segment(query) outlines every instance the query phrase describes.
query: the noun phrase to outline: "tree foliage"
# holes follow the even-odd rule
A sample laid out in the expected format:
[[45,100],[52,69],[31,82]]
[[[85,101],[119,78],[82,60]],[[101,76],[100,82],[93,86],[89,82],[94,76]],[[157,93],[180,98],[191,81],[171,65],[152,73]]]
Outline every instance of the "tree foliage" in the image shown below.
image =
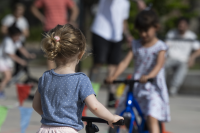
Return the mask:
[[[176,27],[176,23],[177,19],[181,16],[183,16],[190,19],[197,16],[197,13],[193,10],[192,10],[189,0],[145,0],[145,2],[147,5],[152,4],[152,8],[156,11],[159,17],[161,25],[161,29],[158,35],[159,37],[164,38],[165,35],[167,31],[171,29]],[[134,36],[134,37],[138,38],[138,35],[136,30],[135,30],[133,22],[134,22],[135,16],[136,16],[138,12],[136,3],[132,2],[131,3],[130,15],[129,22],[129,27],[131,31],[131,32]]]

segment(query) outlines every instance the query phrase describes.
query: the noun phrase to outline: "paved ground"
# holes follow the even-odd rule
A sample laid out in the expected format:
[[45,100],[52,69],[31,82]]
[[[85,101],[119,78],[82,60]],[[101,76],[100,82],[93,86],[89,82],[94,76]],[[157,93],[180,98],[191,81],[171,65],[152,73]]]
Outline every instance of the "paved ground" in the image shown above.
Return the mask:
[[[170,98],[171,112],[172,120],[171,122],[166,124],[166,126],[167,130],[173,133],[199,133],[200,131],[200,97],[184,96],[183,95],[174,98]],[[20,116],[18,108],[14,108],[9,110],[8,115],[5,122],[2,127],[1,133],[20,133]],[[15,86],[14,85],[6,89],[7,98],[4,100],[0,100],[0,105],[13,105],[17,103],[17,99]],[[27,133],[34,133],[37,131],[40,126],[40,117],[35,111],[32,115],[29,127],[28,128]],[[35,67],[31,69],[32,75],[36,77],[40,77],[45,70],[45,68],[43,67]],[[102,89],[101,89],[98,96],[99,101],[105,104],[106,100],[106,90]],[[98,125],[100,129],[100,133],[107,133],[107,128],[109,127],[104,124],[98,124]],[[24,106],[27,107],[31,107],[31,102],[29,101],[25,101]],[[88,111],[87,114],[90,116],[94,116]],[[86,131],[82,130],[79,132],[83,133]],[[114,112],[114,109],[110,111]]]

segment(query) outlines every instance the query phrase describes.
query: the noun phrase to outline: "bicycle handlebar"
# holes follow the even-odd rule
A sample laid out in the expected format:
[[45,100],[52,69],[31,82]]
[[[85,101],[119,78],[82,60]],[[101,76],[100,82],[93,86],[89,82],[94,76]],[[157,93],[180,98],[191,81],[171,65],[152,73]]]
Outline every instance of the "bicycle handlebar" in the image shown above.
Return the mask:
[[[139,80],[114,80],[113,83],[114,84],[120,83],[129,84],[131,83],[140,82]],[[148,79],[148,82],[153,82],[155,80],[153,79]],[[109,83],[105,80],[104,83],[107,84]]]
[[[82,120],[82,121],[91,122],[103,123],[107,123],[108,125],[108,122],[107,121],[100,118],[92,117],[84,117],[83,115]],[[115,125],[124,125],[124,120],[120,120],[117,122],[112,124]]]

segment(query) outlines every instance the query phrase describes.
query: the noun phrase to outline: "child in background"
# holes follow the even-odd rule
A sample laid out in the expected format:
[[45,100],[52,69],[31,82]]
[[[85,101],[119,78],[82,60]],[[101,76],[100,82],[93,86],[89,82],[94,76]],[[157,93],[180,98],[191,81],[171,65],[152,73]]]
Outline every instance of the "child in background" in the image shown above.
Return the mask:
[[0,47],[0,72],[2,72],[4,77],[1,83],[0,88],[0,98],[5,98],[4,89],[8,82],[11,80],[12,76],[12,69],[14,65],[13,63],[16,62],[23,66],[26,66],[26,61],[16,55],[16,50],[18,50],[27,58],[35,58],[35,56],[34,54],[30,54],[22,45],[20,40],[21,32],[15,25],[15,23],[10,27],[8,29],[8,36],[5,37]]
[[[23,47],[25,44],[26,39],[29,35],[29,24],[26,18],[23,16],[25,11],[25,6],[21,3],[15,2],[14,7],[11,9],[13,9],[13,13],[11,14],[6,15],[2,20],[2,24],[1,31],[3,35],[7,35],[8,33],[8,28],[14,24],[15,22],[16,27],[19,28],[22,33],[21,34],[20,39]],[[13,75],[15,76],[20,70],[21,66],[21,65],[16,62],[15,63],[15,67]],[[16,55],[20,57],[21,58],[23,58],[22,54],[17,49],[16,54]],[[25,69],[23,69],[27,72],[25,73],[28,73],[26,67]]]
[[39,80],[38,89],[34,97],[33,103],[33,107],[37,113],[42,116],[42,121],[41,119],[42,126],[37,133],[46,133],[44,132],[53,133],[57,132],[68,133],[76,133],[83,128],[83,123],[81,119],[83,110],[85,103],[92,113],[99,117],[108,121],[109,125],[113,127],[112,123],[116,122],[121,119],[123,119],[123,117],[111,114],[101,103],[99,103],[95,96],[95,93],[92,87],[91,83],[89,79],[85,74],[80,72],[76,73],[75,68],[79,61],[82,57],[85,52],[86,48],[86,41],[84,36],[79,29],[74,28],[71,24],[67,24],[63,26],[59,25],[50,31],[42,41],[42,48],[46,55],[49,60],[54,60],[56,64],[56,68],[45,72]]
[[[167,50],[167,47],[164,42],[163,42],[156,37],[156,33],[159,28],[158,18],[155,12],[151,10],[142,10],[137,16],[135,22],[135,27],[138,29],[141,40],[134,40],[132,44],[132,49],[125,58],[119,65],[113,76],[107,78],[107,81],[111,83],[126,69],[130,62],[134,56],[135,68],[134,66],[133,80],[140,80],[140,83],[136,83],[134,87],[134,95],[140,106],[145,117],[146,115],[147,123],[150,133],[159,133],[158,121],[168,122],[170,119],[169,101],[168,96],[167,89],[165,81],[164,70],[165,55]],[[125,103],[126,99],[127,89],[126,89],[120,101],[119,106],[117,110],[117,114],[121,113],[121,112],[125,107]],[[154,82],[148,82],[148,79],[152,79],[150,78],[154,78]]]

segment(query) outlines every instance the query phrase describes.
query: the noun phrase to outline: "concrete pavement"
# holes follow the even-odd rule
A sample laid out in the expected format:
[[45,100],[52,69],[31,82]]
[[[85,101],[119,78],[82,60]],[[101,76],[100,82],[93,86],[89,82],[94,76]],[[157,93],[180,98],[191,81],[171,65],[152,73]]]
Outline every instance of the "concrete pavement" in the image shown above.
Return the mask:
[[[170,99],[171,114],[172,120],[171,122],[166,124],[166,129],[171,132],[174,133],[200,133],[200,98],[198,97],[182,95]],[[20,133],[20,113],[17,107],[9,110],[8,115],[5,122],[2,127],[1,133]],[[15,85],[13,85],[6,89],[6,96],[7,96],[5,100],[0,100],[0,105],[15,105],[17,102],[17,98]],[[35,112],[33,112],[31,119],[30,124],[27,130],[27,133],[36,133],[40,126],[40,116]],[[43,73],[46,70],[45,67],[32,67],[31,70],[31,74],[35,77],[39,78]],[[98,96],[98,100],[105,105],[106,101],[107,92],[105,89],[101,89]],[[104,124],[96,124],[98,125],[100,129],[100,133],[107,133],[108,126]],[[31,102],[29,101],[25,101],[24,106],[27,107],[31,107]],[[86,113],[90,116],[95,116],[89,111]],[[81,129],[80,133],[84,133],[86,131],[82,130]],[[113,108],[111,111],[114,112]]]

